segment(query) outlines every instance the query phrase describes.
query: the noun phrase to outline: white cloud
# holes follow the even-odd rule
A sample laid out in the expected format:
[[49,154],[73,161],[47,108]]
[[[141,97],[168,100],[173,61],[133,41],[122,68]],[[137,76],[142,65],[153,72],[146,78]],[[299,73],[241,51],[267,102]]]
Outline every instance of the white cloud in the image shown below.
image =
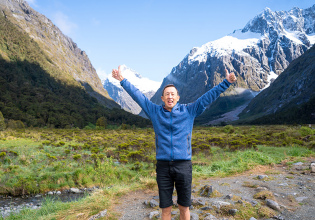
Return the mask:
[[77,24],[76,24],[69,20],[68,16],[59,11],[60,12],[56,12],[53,17],[53,20],[58,28],[65,34],[69,36],[73,35],[74,34],[74,30],[78,27]]

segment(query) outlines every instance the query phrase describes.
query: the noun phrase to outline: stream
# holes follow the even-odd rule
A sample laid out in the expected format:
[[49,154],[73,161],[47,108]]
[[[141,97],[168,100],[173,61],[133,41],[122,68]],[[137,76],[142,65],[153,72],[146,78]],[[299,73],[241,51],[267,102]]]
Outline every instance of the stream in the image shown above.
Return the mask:
[[37,209],[41,208],[43,201],[48,198],[56,201],[69,202],[76,201],[88,195],[99,187],[94,187],[92,188],[88,188],[80,189],[72,188],[68,190],[60,191],[52,191],[45,194],[30,195],[14,197],[10,196],[0,195],[0,216],[5,217],[9,216],[12,213],[17,213],[26,208],[31,209]]

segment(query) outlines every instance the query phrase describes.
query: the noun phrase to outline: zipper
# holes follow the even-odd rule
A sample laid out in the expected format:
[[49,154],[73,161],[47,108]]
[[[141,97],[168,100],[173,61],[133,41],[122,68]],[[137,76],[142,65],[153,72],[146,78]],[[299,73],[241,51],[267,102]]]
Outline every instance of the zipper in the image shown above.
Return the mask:
[[172,112],[171,110],[170,115],[171,125],[170,123],[171,127],[170,125],[171,131],[171,159],[173,162],[174,158],[173,151],[172,136],[173,134],[172,123]]
[[190,146],[189,142],[190,134],[188,134],[187,137],[187,152],[189,156],[190,154]]

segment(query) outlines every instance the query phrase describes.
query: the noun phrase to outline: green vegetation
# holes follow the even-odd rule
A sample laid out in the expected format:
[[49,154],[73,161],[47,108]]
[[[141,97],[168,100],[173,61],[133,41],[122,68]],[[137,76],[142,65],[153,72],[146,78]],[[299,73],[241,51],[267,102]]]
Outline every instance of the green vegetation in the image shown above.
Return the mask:
[[[0,109],[6,121],[7,126],[13,128],[29,127],[72,128],[83,128],[90,123],[95,125],[98,119],[103,118],[99,126],[104,128],[106,126],[119,126],[123,124],[145,127],[151,125],[150,121],[139,116],[135,116],[120,109],[109,109],[98,103],[97,99],[90,96],[81,84],[71,77],[70,74],[64,73],[54,64],[36,42],[28,36],[28,34],[21,31],[3,16],[0,17]],[[3,126],[3,122],[0,116],[0,131]]]
[[6,127],[3,115],[1,111],[0,112],[0,131],[3,131]]
[[[155,176],[155,141],[154,132],[152,128],[142,129],[137,128],[127,129],[121,127],[116,129],[41,129],[37,128],[29,129],[6,129],[0,133],[0,193],[10,195],[17,195],[41,193],[48,191],[73,187],[85,187],[100,186],[102,190],[94,195],[72,203],[63,206],[58,203],[49,202],[41,210],[25,210],[22,216],[41,216],[35,219],[56,219],[71,210],[74,218],[80,213],[84,213],[89,216],[105,209],[110,209],[113,201],[122,194],[131,190],[142,188],[156,189]],[[193,151],[193,170],[194,180],[215,176],[226,176],[240,173],[253,168],[258,165],[271,165],[280,163],[285,160],[289,163],[303,157],[315,156],[314,151],[315,134],[314,130],[307,127],[289,126],[244,126],[236,127],[229,125],[224,127],[196,127],[193,131],[192,147]],[[95,206],[95,200],[103,201],[105,196],[107,201]],[[8,219],[18,219],[13,216]]]

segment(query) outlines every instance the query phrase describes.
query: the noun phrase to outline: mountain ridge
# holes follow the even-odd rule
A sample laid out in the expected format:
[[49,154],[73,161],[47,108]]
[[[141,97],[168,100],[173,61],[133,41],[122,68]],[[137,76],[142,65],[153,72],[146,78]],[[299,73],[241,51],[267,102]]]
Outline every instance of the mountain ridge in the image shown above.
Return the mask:
[[[243,29],[236,30],[231,34],[217,40],[206,43],[200,47],[196,47],[191,50],[178,65],[174,67],[168,76],[164,78],[160,88],[150,100],[157,104],[162,104],[158,95],[166,84],[173,83],[178,89],[181,96],[180,103],[189,103],[194,101],[210,89],[219,83],[224,79],[224,69],[235,73],[238,79],[216,102],[220,102],[221,97],[232,95],[236,93],[233,89],[238,88],[249,89],[253,91],[260,91],[266,88],[272,79],[279,75],[288,67],[289,63],[300,56],[315,43],[314,27],[315,9],[315,5],[307,9],[299,9],[295,8],[287,12],[283,11],[277,12],[273,12],[268,8],[247,23]],[[208,118],[203,119],[197,123],[204,124],[220,116],[215,113],[218,110],[209,108],[205,111],[213,111]]]
[[100,103],[110,108],[114,107],[119,108],[119,107],[109,96],[107,92],[103,87],[100,79],[99,78],[86,53],[79,48],[75,42],[73,42],[71,38],[63,34],[60,29],[51,22],[52,21],[40,13],[31,8],[27,2],[23,0],[0,0],[0,11],[3,16],[17,26],[19,30],[26,32],[29,36],[35,40],[43,50],[52,62],[50,63],[57,66],[63,74],[54,76],[62,80],[66,79],[70,82],[72,77],[77,81],[79,85],[83,86],[91,96],[96,98]]

